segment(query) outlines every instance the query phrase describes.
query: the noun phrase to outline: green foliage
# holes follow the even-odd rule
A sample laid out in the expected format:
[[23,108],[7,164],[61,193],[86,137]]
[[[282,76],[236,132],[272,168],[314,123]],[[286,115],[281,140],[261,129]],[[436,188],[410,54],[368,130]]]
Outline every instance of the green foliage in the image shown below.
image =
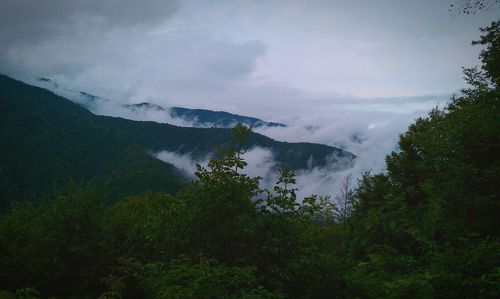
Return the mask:
[[[328,237],[323,231],[324,227],[316,224],[325,215],[321,204],[329,199],[312,196],[299,203],[293,187],[295,181],[294,172],[284,170],[273,191],[259,189],[259,178],[252,178],[240,171],[247,165],[242,158],[243,144],[250,133],[248,127],[236,127],[233,147],[219,153],[216,159],[211,160],[206,168],[199,166],[196,173],[198,180],[187,184],[175,197],[151,192],[108,205],[93,194],[76,188],[67,196],[37,205],[18,204],[0,218],[0,265],[3,269],[0,288],[13,291],[30,286],[48,296],[69,297],[78,295],[105,298],[281,298],[285,295],[297,298],[322,298],[335,291],[339,297],[347,287],[339,272],[336,258],[321,251],[317,246]],[[303,282],[312,287],[302,289]]]
[[391,153],[387,158],[387,173],[373,176],[367,175],[362,179],[357,190],[357,202],[351,222],[349,249],[353,257],[352,267],[348,272],[349,280],[362,290],[365,297],[382,297],[495,298],[499,296],[500,283],[493,280],[498,276],[499,258],[500,204],[498,200],[500,173],[500,120],[500,96],[498,88],[498,40],[500,32],[497,21],[482,31],[486,33],[477,43],[488,46],[481,54],[483,70],[465,69],[466,80],[472,87],[463,90],[463,96],[453,98],[450,104],[443,110],[434,109],[427,118],[418,119],[399,140],[399,151]]
[[[109,204],[105,202],[108,197],[95,190],[75,187],[65,196],[57,196],[50,201],[37,203],[17,203],[7,212],[0,216],[0,296],[7,298],[34,298],[53,295],[59,298],[469,298],[498,298],[500,294],[500,232],[499,213],[500,149],[499,92],[495,81],[485,82],[496,75],[486,69],[467,72],[471,86],[442,110],[435,109],[425,118],[418,119],[399,140],[399,150],[387,156],[387,173],[373,175],[365,174],[353,194],[347,178],[337,204],[328,197],[311,196],[303,199],[297,198],[294,170],[281,170],[281,176],[272,190],[259,189],[259,179],[243,174],[246,163],[242,158],[247,138],[254,136],[247,127],[237,126],[230,146],[216,155],[205,167],[197,166],[197,180],[187,184],[175,195],[149,192]],[[486,34],[482,41],[496,40]]]
[[294,171],[290,171],[285,169],[280,171],[280,177],[277,183],[273,188],[274,194],[268,191],[268,196],[266,200],[266,205],[263,207],[270,210],[274,213],[296,213],[299,205],[297,202],[296,191],[298,190],[295,188],[290,188],[290,186],[296,183]]
[[14,292],[2,291],[0,291],[0,298],[5,299],[36,299],[41,298],[40,293],[34,289],[30,288],[22,288],[24,289],[19,289]]
[[89,190],[95,189],[100,196],[106,195],[112,200],[152,190],[173,193],[179,189],[183,182],[174,167],[151,157],[144,150],[123,136],[102,124],[97,116],[69,101],[45,90],[24,84],[4,76],[0,76],[0,210],[5,210],[12,202],[24,200],[33,201],[42,201],[54,195],[65,193],[71,186],[71,182],[83,183]]
[[486,45],[486,48],[482,50],[480,54],[480,58],[483,63],[482,68],[485,74],[496,87],[500,87],[500,20],[492,23],[489,27],[482,28],[481,30],[484,34],[479,41],[475,41],[471,44],[476,45]]
[[196,261],[183,257],[171,261],[168,265],[160,264],[154,264],[148,265],[147,273],[144,281],[152,292],[152,298],[260,298],[284,298],[281,294],[274,292],[269,292],[260,285],[259,281],[255,276],[255,269],[250,267],[231,267],[220,263],[212,259],[200,258]]

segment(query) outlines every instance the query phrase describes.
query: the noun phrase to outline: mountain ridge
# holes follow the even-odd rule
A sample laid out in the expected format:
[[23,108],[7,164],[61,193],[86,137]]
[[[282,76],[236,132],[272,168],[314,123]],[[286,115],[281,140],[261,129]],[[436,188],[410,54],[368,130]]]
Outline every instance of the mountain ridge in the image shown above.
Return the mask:
[[92,113],[68,100],[58,96],[49,91],[23,83],[0,75],[0,208],[5,208],[10,202],[20,200],[38,201],[65,191],[73,182],[77,184],[84,183],[86,188],[91,189],[106,187],[105,189],[119,197],[140,193],[150,189],[172,193],[177,191],[185,180],[179,174],[177,169],[170,164],[161,162],[145,153],[143,149],[126,138],[102,126]]
[[204,109],[197,109],[178,107],[170,107],[170,116],[180,118],[192,122],[201,126],[208,124],[212,124],[213,127],[226,128],[232,127],[239,123],[253,128],[257,128],[265,126],[274,127],[286,127],[285,124],[274,122],[269,122],[253,117],[235,114],[224,111],[219,111]]
[[[126,196],[152,190],[174,193],[181,187],[185,179],[173,165],[161,161],[148,154],[152,151],[168,150],[200,156],[212,153],[216,148],[230,145],[232,130],[217,128],[195,128],[179,127],[163,123],[136,121],[113,117],[96,115],[73,102],[43,88],[32,86],[0,74],[0,153],[0,205],[4,207],[12,200],[23,199],[32,200],[51,196],[56,191],[63,191],[70,181],[83,182],[88,186],[99,188],[105,186],[117,196]],[[276,161],[280,167],[297,168],[317,167],[332,162],[331,157],[351,161],[356,157],[345,151],[324,145],[280,142],[253,132],[246,147],[259,146],[271,149],[275,154]]]
[[[231,128],[239,123],[254,128],[267,127],[286,127],[286,125],[281,123],[265,121],[259,118],[231,113],[224,111],[220,111],[205,109],[180,107],[178,106],[166,107],[149,102],[141,102],[137,103],[119,105],[117,106],[134,113],[147,112],[151,111],[165,113],[165,121],[168,123],[169,118],[182,121],[183,123],[188,124],[192,127],[208,128],[212,127],[221,128]],[[111,103],[112,101],[85,91],[79,91],[64,89],[64,94],[71,100],[87,109],[94,111],[98,111],[98,103]],[[37,81],[42,84],[41,88],[46,88],[55,92],[62,90],[57,82],[49,78],[42,77],[38,77]]]

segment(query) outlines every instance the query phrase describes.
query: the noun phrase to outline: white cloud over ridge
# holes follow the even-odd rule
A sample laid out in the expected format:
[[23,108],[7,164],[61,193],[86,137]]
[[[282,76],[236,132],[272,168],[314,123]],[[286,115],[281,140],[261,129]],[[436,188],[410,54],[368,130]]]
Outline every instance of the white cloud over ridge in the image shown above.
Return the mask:
[[[479,48],[470,47],[470,41],[479,38],[479,28],[498,18],[498,12],[485,12],[462,18],[451,18],[447,11],[449,3],[435,0],[333,1],[247,1],[151,0],[145,1],[123,0],[0,0],[0,72],[37,85],[34,77],[49,77],[63,87],[54,92],[78,101],[78,91],[83,90],[110,100],[101,102],[92,108],[94,113],[138,120],[149,120],[189,127],[192,123],[172,118],[165,111],[124,109],[123,105],[148,102],[167,108],[174,106],[220,110],[288,124],[285,128],[258,128],[258,132],[278,140],[293,142],[314,142],[341,147],[357,155],[358,159],[351,171],[357,174],[367,170],[384,171],[384,156],[396,148],[397,138],[416,117],[423,116],[438,103],[441,107],[451,94],[463,86],[460,67],[476,65]],[[311,192],[332,185],[337,172],[326,168],[311,170],[306,174],[313,180],[304,187]],[[172,155],[167,159],[183,161],[178,167],[191,167],[188,158]],[[255,151],[255,162],[267,165],[265,152]]]
[[[263,178],[264,182],[270,182],[276,178],[275,168],[276,164],[274,160],[272,151],[268,149],[260,147],[254,147],[244,153],[242,157],[248,164],[242,172],[252,177],[256,177],[258,176]],[[152,155],[156,157],[156,158],[165,162],[173,164],[177,168],[181,170],[189,177],[193,179],[195,178],[194,174],[196,169],[196,165],[198,164],[206,168],[210,157],[194,160],[190,154],[181,154],[170,151],[161,151]],[[270,185],[266,184],[266,188]]]
[[[330,163],[324,166],[301,170],[296,172],[297,185],[290,187],[298,189],[297,194],[299,201],[305,197],[313,194],[322,195],[329,195],[336,194],[343,177],[347,175],[351,171],[352,161],[344,160],[336,158],[337,163]],[[279,180],[279,169],[276,162],[273,158],[273,152],[269,149],[258,147],[254,147],[244,153],[242,157],[248,164],[241,172],[253,177],[261,177],[260,186],[272,191],[274,184]],[[165,162],[172,164],[183,172],[188,178],[195,179],[194,173],[198,164],[206,168],[208,163],[208,157],[200,160],[194,160],[190,154],[181,154],[169,151],[163,151],[153,154],[156,158]]]
[[[312,194],[335,197],[338,193],[343,180],[348,176],[353,176],[353,189],[364,172],[380,173],[385,171],[385,157],[392,151],[397,151],[397,142],[399,134],[404,133],[409,125],[417,118],[426,116],[429,110],[419,110],[410,114],[396,115],[377,124],[376,119],[368,118],[364,115],[352,114],[346,117],[352,119],[340,118],[335,123],[335,117],[320,119],[312,128],[306,126],[307,122],[297,120],[286,127],[260,127],[256,131],[275,139],[290,142],[312,142],[325,144],[342,148],[355,154],[357,158],[353,161],[342,159],[335,159],[323,166],[298,170],[296,172],[297,186],[298,190],[297,195],[301,199]],[[261,182],[262,187],[272,190],[272,186],[277,182],[279,175],[270,150],[256,147],[247,152],[243,157],[249,164],[244,172],[252,176],[259,176],[263,178]],[[171,163],[183,170],[193,178],[196,163],[206,166],[208,158],[195,162],[189,154],[182,155],[167,151],[158,153],[156,157],[163,161]],[[384,113],[380,118],[388,116]],[[338,116],[345,113],[339,112]]]
[[[348,175],[352,175],[355,181],[365,172],[379,173],[385,171],[385,156],[392,151],[397,150],[397,142],[399,134],[404,133],[409,125],[419,117],[424,117],[435,106],[443,107],[447,100],[446,96],[439,97],[429,96],[430,97],[361,99],[357,98],[343,99],[316,99],[316,105],[305,105],[297,101],[294,106],[289,106],[290,111],[284,115],[270,114],[273,119],[285,123],[287,127],[258,127],[255,131],[279,141],[292,142],[308,142],[324,144],[341,148],[358,156],[352,165],[347,161],[327,164],[323,167],[312,168],[297,171],[298,193],[300,197],[316,194],[334,196],[338,191],[342,179]],[[131,109],[125,107],[121,102],[100,98],[90,105],[88,96],[77,91],[69,90],[52,81],[38,81],[38,85],[48,88],[76,102],[90,107],[91,111],[97,114],[121,117],[134,120],[146,120],[188,127],[198,126],[196,122],[171,117],[167,106],[160,110],[156,107]],[[272,154],[269,149],[255,148],[244,155],[249,165],[245,172],[252,176],[261,176],[263,186],[271,190],[278,177]],[[159,159],[170,163],[183,171],[189,177],[194,178],[195,164],[207,165],[208,157],[201,160],[195,160],[188,154],[183,155],[173,152],[166,151],[154,154]]]

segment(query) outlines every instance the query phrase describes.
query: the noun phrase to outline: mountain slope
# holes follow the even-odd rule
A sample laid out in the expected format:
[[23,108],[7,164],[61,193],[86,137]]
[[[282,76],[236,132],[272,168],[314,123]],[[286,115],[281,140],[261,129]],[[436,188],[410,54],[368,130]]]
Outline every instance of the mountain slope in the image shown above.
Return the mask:
[[[120,118],[106,117],[101,117],[101,121],[117,132],[124,135],[145,149],[155,152],[164,150],[173,151],[183,154],[190,153],[195,159],[203,158],[212,153],[218,148],[231,145],[233,130],[218,128],[195,128],[179,127],[171,125],[147,121],[139,122]],[[340,168],[345,167],[344,162],[348,163],[356,157],[352,154],[334,147],[320,144],[279,142],[257,133],[252,133],[244,146],[247,149],[257,146],[271,149],[278,166],[293,169],[305,169],[342,161]]]
[[216,111],[204,109],[195,109],[180,107],[164,107],[148,102],[121,105],[110,100],[84,91],[73,90],[61,87],[57,82],[49,78],[39,77],[36,82],[38,86],[45,88],[63,96],[99,115],[100,106],[104,105],[108,107],[106,115],[109,115],[109,110],[123,109],[133,113],[159,113],[164,115],[163,122],[170,122],[169,120],[176,120],[194,127],[211,128],[209,127],[224,128],[231,128],[239,123],[254,128],[266,126],[273,127],[286,127],[283,123],[269,122],[257,118],[230,113],[223,111]]
[[4,76],[0,76],[0,206],[5,207],[8,201],[22,199],[32,200],[46,197],[67,187],[70,180],[78,183],[83,182],[88,186],[99,187],[106,185],[109,190],[118,196],[134,194],[149,189],[174,192],[181,186],[182,182],[173,166],[161,162],[147,155],[144,150],[124,137],[103,126],[93,114],[73,103],[48,91],[27,85]]
[[[176,168],[152,157],[149,153],[165,150],[181,153],[189,153],[195,157],[205,157],[219,147],[229,145],[233,130],[210,128],[212,129],[186,128],[152,122],[143,122],[96,115],[70,101],[41,88],[31,86],[0,75],[0,206],[5,207],[9,201],[21,199],[32,200],[48,197],[56,192],[64,191],[70,181],[81,183],[90,188],[105,188],[115,197],[137,194],[149,189],[166,192],[176,192],[184,182],[184,178]],[[325,165],[326,163],[339,162],[339,168],[345,167],[345,162],[353,161],[354,155],[330,146],[306,143],[294,143],[278,142],[254,132],[245,146],[248,148],[256,146],[264,147],[273,151],[275,158],[280,167],[299,169]]]
[[176,118],[180,118],[187,121],[193,122],[195,127],[207,127],[228,128],[233,127],[238,123],[255,128],[264,126],[277,127],[284,127],[284,124],[272,122],[267,122],[257,118],[239,115],[221,111],[215,111],[203,109],[193,109],[178,107],[172,107],[170,110],[171,117]]

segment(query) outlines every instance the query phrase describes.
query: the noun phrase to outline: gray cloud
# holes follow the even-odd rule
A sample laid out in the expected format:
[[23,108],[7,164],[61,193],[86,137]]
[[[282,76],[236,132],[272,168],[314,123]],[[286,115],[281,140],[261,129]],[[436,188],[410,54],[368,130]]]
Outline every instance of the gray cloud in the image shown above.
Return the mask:
[[[423,117],[435,106],[443,107],[450,96],[428,96],[393,98],[376,98],[372,99],[354,98],[295,98],[285,104],[257,97],[255,101],[250,101],[254,93],[241,96],[240,108],[246,111],[255,111],[266,120],[276,120],[288,125],[284,127],[258,127],[255,131],[277,140],[291,142],[309,142],[325,144],[342,148],[353,153],[358,157],[353,165],[346,161],[339,168],[339,164],[330,164],[323,167],[297,171],[298,195],[303,197],[314,194],[335,196],[344,177],[351,173],[355,182],[366,170],[375,173],[385,172],[385,156],[392,151],[397,150],[398,135],[405,132],[409,124],[419,117]],[[125,109],[119,101],[102,101],[92,109],[93,113],[122,117],[137,120],[150,120],[184,126],[194,126],[194,124],[177,118],[172,118],[168,112],[168,106],[163,106],[167,110],[147,109]],[[250,175],[263,177],[262,186],[271,189],[278,177],[271,152],[267,149],[255,148],[244,155],[249,163],[246,171]],[[156,154],[157,158],[175,165],[193,178],[196,162],[206,166],[208,159],[194,160],[189,154],[181,155],[174,152],[162,152]],[[78,102],[82,101],[80,93],[63,89],[58,86],[54,91]],[[46,87],[51,87],[54,83],[48,82]]]
[[[115,66],[123,64],[125,58],[120,48],[125,49],[137,41],[119,38],[120,33],[132,32],[131,38],[144,35],[144,33],[171,18],[177,10],[177,4],[173,1],[153,0],[144,2],[129,0],[77,0],[73,1],[61,0],[0,0],[0,71],[22,78],[26,78],[30,75],[53,75],[70,74],[74,77],[104,61],[111,63]],[[108,71],[118,71],[116,68]]]
[[[479,37],[479,29],[498,17],[498,10],[461,18],[451,18],[447,13],[448,2],[430,0],[338,1],[212,1],[184,0],[180,2],[160,0],[139,1],[125,0],[0,0],[0,72],[31,83],[39,75],[55,79],[61,87],[57,92],[78,101],[74,91],[84,90],[110,100],[94,108],[94,113],[118,116],[139,120],[151,120],[186,125],[190,124],[171,119],[165,113],[146,111],[131,112],[121,108],[123,104],[148,101],[165,107],[180,106],[221,110],[290,124],[285,128],[260,128],[259,132],[279,140],[316,142],[343,147],[360,156],[351,172],[360,173],[365,170],[383,171],[384,156],[395,148],[397,138],[416,117],[423,115],[437,104],[444,104],[449,95],[463,86],[460,67],[476,65],[478,49],[470,46],[470,41]],[[318,188],[333,186],[338,173],[325,167],[299,175],[302,179],[315,178],[303,186]],[[254,153],[261,161],[265,161],[265,151]],[[410,96],[435,93],[440,96]]]
[[84,1],[65,1],[61,0],[41,1],[18,1],[0,0],[0,71],[26,81],[38,76],[52,77],[68,88],[84,90],[105,96],[125,103],[137,99],[154,99],[159,100],[191,98],[210,92],[220,92],[233,82],[244,79],[255,69],[257,61],[267,50],[261,41],[251,40],[236,42],[224,37],[214,35],[203,28],[183,26],[184,16],[176,14],[178,6],[174,1],[155,0],[151,1]]
[[[356,154],[357,158],[353,161],[340,159],[333,159],[325,166],[299,170],[295,173],[297,183],[294,187],[298,189],[297,195],[300,200],[313,194],[325,196],[330,195],[333,199],[337,196],[344,178],[351,174],[354,188],[364,172],[380,173],[385,171],[385,156],[392,151],[397,151],[397,142],[399,134],[405,131],[409,124],[419,117],[425,116],[428,112],[421,110],[408,115],[398,114],[385,114],[376,119],[365,114],[351,114],[340,117],[341,113],[317,120],[316,125],[316,130],[305,129],[303,121],[297,120],[287,127],[278,127],[260,128],[256,131],[279,140],[316,142],[341,147]],[[260,186],[272,190],[273,185],[277,182],[279,175],[272,153],[269,149],[255,147],[247,152],[243,157],[249,164],[243,172],[253,177],[258,176],[262,178]],[[206,166],[208,159],[195,160],[188,154],[181,155],[174,152],[163,151],[155,155],[158,159],[173,164],[194,179],[194,171],[196,163]],[[352,138],[356,133],[360,139]]]
[[460,66],[475,64],[478,50],[470,46],[470,41],[478,36],[478,27],[487,25],[496,15],[489,12],[466,18],[451,18],[448,13],[448,4],[430,0],[421,1],[397,0],[347,2],[343,1],[211,1],[187,0],[179,2],[160,0],[137,1],[125,0],[0,0],[0,72],[25,80],[32,76],[46,76],[56,78],[77,89],[83,89],[125,102],[138,98],[157,102],[164,105],[180,105],[224,110],[228,108],[241,109],[241,98],[251,92],[254,100],[287,102],[296,98],[305,99],[315,93],[355,95],[362,97],[453,93],[461,84]]
[[0,0],[0,32],[14,38],[14,33],[20,37],[42,37],[39,35],[51,35],[72,30],[79,26],[99,25],[101,28],[126,27],[159,24],[173,15],[177,9],[177,3],[172,0],[153,0],[145,1],[123,0],[45,0],[41,1],[35,0]]

